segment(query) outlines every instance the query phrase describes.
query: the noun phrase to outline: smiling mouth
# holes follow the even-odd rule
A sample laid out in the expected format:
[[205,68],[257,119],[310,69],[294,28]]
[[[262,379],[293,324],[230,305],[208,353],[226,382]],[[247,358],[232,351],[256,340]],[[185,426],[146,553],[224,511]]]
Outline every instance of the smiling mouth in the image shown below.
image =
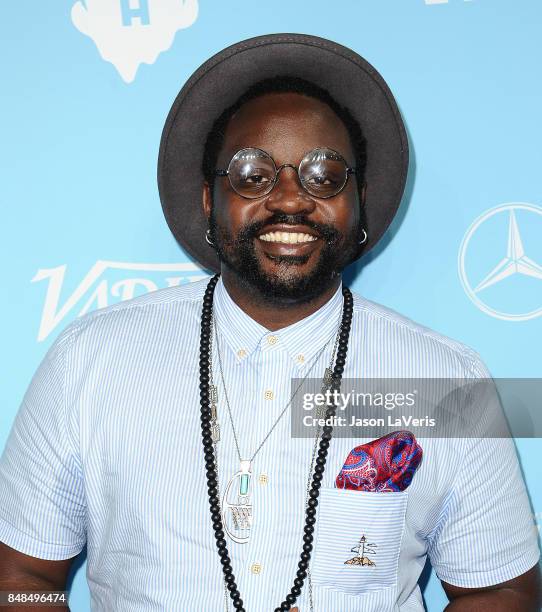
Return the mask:
[[268,232],[259,236],[260,240],[271,243],[292,244],[300,244],[313,242],[319,239],[317,237],[306,233],[296,232],[277,231],[273,232]]

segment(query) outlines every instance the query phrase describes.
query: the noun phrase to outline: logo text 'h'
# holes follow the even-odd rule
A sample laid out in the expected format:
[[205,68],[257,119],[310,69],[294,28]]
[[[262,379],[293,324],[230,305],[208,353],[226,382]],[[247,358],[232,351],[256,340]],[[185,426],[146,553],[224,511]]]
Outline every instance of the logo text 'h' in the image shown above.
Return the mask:
[[[123,26],[131,26],[135,18],[139,18],[141,25],[150,25],[148,0],[120,0],[122,16]],[[133,4],[137,4],[139,6],[133,6]]]

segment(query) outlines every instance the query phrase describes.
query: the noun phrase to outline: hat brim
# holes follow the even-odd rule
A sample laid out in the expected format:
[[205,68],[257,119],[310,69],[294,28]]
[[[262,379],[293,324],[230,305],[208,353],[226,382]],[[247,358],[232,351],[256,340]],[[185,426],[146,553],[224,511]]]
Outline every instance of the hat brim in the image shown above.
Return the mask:
[[173,235],[183,248],[205,268],[217,272],[221,268],[216,252],[204,239],[208,224],[202,208],[202,189],[204,179],[201,166],[205,141],[215,119],[255,82],[280,74],[301,77],[328,90],[338,103],[348,108],[359,123],[367,141],[366,190],[365,209],[368,239],[362,254],[366,253],[378,242],[391,222],[399,206],[404,191],[408,168],[408,142],[405,127],[395,100],[385,81],[372,65],[350,49],[329,40],[304,34],[274,34],[247,39],[228,47],[212,57],[196,70],[178,94],[168,115],[161,138],[158,162],[158,187],[164,214]]

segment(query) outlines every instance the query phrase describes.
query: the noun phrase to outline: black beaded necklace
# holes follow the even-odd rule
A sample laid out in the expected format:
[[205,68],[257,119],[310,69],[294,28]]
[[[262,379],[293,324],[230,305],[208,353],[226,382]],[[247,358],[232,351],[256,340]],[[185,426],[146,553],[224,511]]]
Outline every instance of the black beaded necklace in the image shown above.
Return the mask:
[[[225,582],[235,609],[241,612],[245,611],[236,583],[223,529],[218,491],[218,481],[211,429],[210,386],[210,341],[213,299],[214,290],[220,275],[217,274],[210,279],[204,295],[201,318],[200,351],[200,395],[202,435],[211,517],[218,551],[222,566]],[[313,544],[313,537],[319,493],[323,476],[333,429],[331,425],[323,426],[307,505],[302,550],[292,589],[275,612],[288,611],[295,602],[300,594],[307,575]],[[343,311],[336,360],[331,379],[331,390],[339,390],[347,353],[353,308],[353,297],[349,289],[343,285]],[[326,413],[326,419],[335,416],[336,408],[335,404],[329,404]]]

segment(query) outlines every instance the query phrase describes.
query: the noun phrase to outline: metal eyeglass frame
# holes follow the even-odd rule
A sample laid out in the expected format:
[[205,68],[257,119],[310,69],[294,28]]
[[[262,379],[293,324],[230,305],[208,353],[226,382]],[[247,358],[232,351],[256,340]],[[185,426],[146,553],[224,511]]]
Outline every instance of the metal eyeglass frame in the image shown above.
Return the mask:
[[[344,190],[348,182],[348,178],[350,174],[355,174],[357,169],[349,166],[343,156],[336,151],[328,147],[316,147],[305,153],[302,158],[300,164],[296,166],[292,164],[283,164],[277,168],[276,164],[271,155],[262,149],[255,147],[245,147],[236,152],[230,160],[227,169],[215,169],[214,174],[217,176],[227,176],[231,187],[240,197],[247,199],[257,199],[268,195],[274,188],[277,183],[279,173],[283,168],[288,167],[293,168],[296,172],[301,187],[311,196],[320,199],[328,199],[336,196]],[[324,149],[330,151],[339,157],[344,163],[346,171],[344,183],[337,192],[327,196],[319,196],[312,193],[305,187],[299,175],[299,166],[308,155],[320,149]],[[270,184],[269,188],[263,193],[253,196],[249,196],[242,194],[237,191],[232,183],[230,176],[230,167],[235,157],[244,151],[254,150],[262,153],[272,161],[275,172],[274,180]]]

